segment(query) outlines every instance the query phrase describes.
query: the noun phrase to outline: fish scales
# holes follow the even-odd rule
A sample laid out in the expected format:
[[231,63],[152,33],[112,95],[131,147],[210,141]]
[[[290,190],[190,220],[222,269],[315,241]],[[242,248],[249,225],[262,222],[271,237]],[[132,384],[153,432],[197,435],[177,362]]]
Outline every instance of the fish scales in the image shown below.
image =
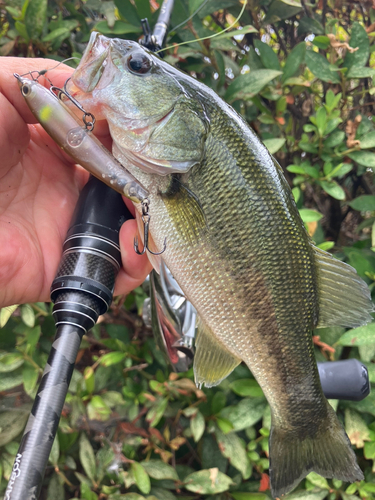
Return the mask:
[[[277,497],[289,492],[312,470],[325,476],[351,481],[363,478],[344,430],[322,393],[312,343],[312,329],[319,326],[340,325],[352,327],[371,321],[372,304],[367,287],[351,267],[314,247],[306,231],[281,168],[240,116],[210,89],[161,61],[134,42],[113,40],[93,34],[88,48],[72,78],[74,95],[108,122],[114,143],[114,155],[150,192],[150,233],[156,250],[161,250],[166,237],[168,245],[162,257],[187,297],[198,311],[198,329],[194,370],[197,384],[216,385],[242,361],[248,365],[262,388],[271,408],[272,424],[270,439],[270,474],[272,495]],[[157,269],[157,260],[151,255],[150,259]],[[138,223],[141,211],[138,203]]]

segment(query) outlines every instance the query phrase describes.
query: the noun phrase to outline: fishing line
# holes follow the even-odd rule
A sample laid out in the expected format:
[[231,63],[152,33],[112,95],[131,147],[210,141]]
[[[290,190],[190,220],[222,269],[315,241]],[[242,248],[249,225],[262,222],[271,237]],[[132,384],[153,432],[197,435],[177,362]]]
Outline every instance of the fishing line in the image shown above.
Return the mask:
[[169,33],[175,31],[189,21],[209,2],[209,0],[204,0],[204,2],[185,20],[181,23],[171,29]]
[[[230,26],[218,33],[214,33],[214,34],[209,36],[196,39],[183,42],[180,43],[175,45],[164,47],[163,51],[170,49],[173,49],[178,47],[182,45],[189,44],[196,42],[202,41],[216,37],[229,30],[234,27],[236,23],[240,20],[244,12],[248,2],[248,0],[245,0],[244,4],[238,16]],[[163,50],[160,50],[155,52],[157,55],[157,53],[162,51]]]
[[[55,69],[62,64],[70,60],[74,59],[81,60],[77,57],[73,56],[71,57],[59,62],[58,64],[53,67],[48,69],[36,70],[29,71],[24,74],[18,76],[23,77],[29,75],[32,79],[34,81],[38,81],[39,76],[44,76],[51,86],[53,86],[53,84],[50,79],[46,76],[45,76],[48,71],[51,71]],[[33,73],[37,73],[37,77],[35,78],[34,79]]]

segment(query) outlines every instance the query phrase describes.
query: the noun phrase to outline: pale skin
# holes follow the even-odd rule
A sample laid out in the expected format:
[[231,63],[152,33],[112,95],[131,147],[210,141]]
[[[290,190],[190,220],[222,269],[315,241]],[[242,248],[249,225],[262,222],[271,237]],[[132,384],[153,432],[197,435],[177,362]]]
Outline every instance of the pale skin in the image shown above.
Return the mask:
[[[58,64],[53,60],[0,57],[0,90],[0,308],[9,305],[49,300],[50,286],[53,280],[61,257],[62,247],[80,191],[88,179],[88,174],[64,153],[35,121],[22,96],[13,73],[23,74],[28,71],[52,68]],[[121,227],[120,242],[123,266],[116,281],[115,295],[126,294],[141,284],[151,269],[146,255],[140,256],[134,252],[133,241],[137,231],[135,220],[129,220]],[[54,84],[61,87],[74,70],[64,64],[46,74]],[[99,123],[95,131],[104,144],[110,148],[110,137],[105,123]],[[42,76],[38,81],[49,88],[47,80]],[[128,207],[134,212],[131,201],[126,200]]]

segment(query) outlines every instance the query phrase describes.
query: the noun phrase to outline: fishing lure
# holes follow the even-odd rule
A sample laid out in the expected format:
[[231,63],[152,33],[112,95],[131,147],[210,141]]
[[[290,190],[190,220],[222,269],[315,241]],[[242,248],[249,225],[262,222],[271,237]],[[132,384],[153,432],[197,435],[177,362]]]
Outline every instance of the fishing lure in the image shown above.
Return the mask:
[[[84,119],[85,128],[82,127],[80,121],[56,95],[35,80],[31,80],[14,73],[19,83],[20,89],[32,113],[48,134],[54,139],[57,144],[79,164],[110,187],[135,202],[142,203],[147,199],[149,193],[111,154],[92,133],[95,119],[91,113],[86,112],[79,106],[84,113]],[[91,121],[87,121],[87,117],[91,117]],[[61,92],[66,95],[65,91]]]

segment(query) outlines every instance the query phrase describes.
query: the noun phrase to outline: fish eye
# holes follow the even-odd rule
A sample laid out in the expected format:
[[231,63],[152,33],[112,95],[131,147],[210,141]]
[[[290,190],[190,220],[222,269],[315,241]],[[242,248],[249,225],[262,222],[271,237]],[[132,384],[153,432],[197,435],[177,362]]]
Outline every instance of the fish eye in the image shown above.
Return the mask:
[[139,74],[147,74],[150,70],[152,65],[151,61],[147,55],[143,53],[139,52],[135,52],[129,56],[126,63],[128,68],[132,73]]
[[26,96],[29,94],[30,90],[30,86],[27,84],[23,84],[22,87],[22,93],[25,97]]

